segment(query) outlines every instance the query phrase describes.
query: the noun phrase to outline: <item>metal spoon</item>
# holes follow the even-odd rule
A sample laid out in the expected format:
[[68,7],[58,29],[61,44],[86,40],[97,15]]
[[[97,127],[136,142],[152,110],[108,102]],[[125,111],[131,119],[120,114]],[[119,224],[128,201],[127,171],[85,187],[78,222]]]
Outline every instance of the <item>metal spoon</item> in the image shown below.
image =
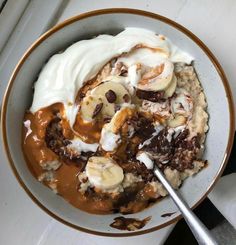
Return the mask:
[[192,211],[187,204],[182,198],[179,193],[175,191],[157,166],[154,167],[154,172],[156,176],[160,181],[168,192],[178,208],[181,211],[182,215],[190,228],[198,243],[202,245],[214,245],[218,244],[212,236],[208,229],[205,226],[197,217]]

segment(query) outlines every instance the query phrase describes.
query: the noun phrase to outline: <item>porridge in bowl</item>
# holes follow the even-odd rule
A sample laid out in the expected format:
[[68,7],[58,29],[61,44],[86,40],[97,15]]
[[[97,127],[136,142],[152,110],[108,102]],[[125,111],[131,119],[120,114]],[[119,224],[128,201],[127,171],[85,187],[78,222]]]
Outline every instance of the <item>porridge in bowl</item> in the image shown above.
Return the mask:
[[206,111],[207,104],[203,90],[194,69],[191,56],[177,47],[166,37],[145,29],[133,28],[127,28],[116,36],[106,35],[100,35],[93,39],[80,41],[72,45],[63,52],[52,56],[42,70],[35,84],[33,102],[29,110],[25,114],[23,130],[23,150],[29,167],[33,175],[40,181],[77,208],[91,213],[104,214],[119,212],[125,214],[138,212],[168,194],[153,172],[153,164],[157,165],[162,171],[175,189],[179,188],[184,179],[200,171],[207,164],[202,158],[206,133],[208,129],[208,115]]

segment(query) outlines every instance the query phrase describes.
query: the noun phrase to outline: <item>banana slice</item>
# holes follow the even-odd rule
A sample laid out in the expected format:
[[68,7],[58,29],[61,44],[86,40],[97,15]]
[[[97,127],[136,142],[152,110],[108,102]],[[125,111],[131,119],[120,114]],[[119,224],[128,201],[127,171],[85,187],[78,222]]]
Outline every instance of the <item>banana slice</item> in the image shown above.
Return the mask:
[[[120,104],[125,102],[124,96],[127,95],[129,96],[129,94],[127,90],[126,90],[124,86],[119,83],[111,81],[107,81],[109,82],[105,82],[96,87],[91,91],[91,95],[97,96],[101,96],[103,98],[107,98],[109,91],[113,91],[115,94],[115,98],[114,102],[110,102],[111,103],[113,103]],[[106,103],[110,103],[107,99]],[[126,99],[128,99],[127,97]]]
[[116,112],[111,121],[107,124],[106,125],[108,131],[109,129],[112,133],[117,134],[122,126],[125,122],[125,121],[133,116],[136,110],[135,111],[135,106],[133,105],[128,104],[124,104],[122,108],[118,111]]
[[165,90],[170,84],[171,83],[174,72],[174,67],[173,63],[167,60],[165,60],[161,65],[154,68],[147,72],[138,83],[137,88],[138,86],[138,89],[149,91],[158,91]]
[[119,132],[121,128],[127,119],[131,118],[135,112],[135,107],[132,105],[128,104],[124,104],[122,108],[118,111],[116,112],[111,121],[103,126],[101,133],[100,144],[103,150],[108,151],[114,151],[118,146],[121,141],[121,137]]
[[115,161],[110,158],[102,157],[90,157],[87,163],[86,168],[86,175],[87,175],[90,182],[96,187],[105,190],[112,189],[116,187],[122,182],[124,177],[123,170],[120,166],[115,163]]
[[112,75],[105,78],[104,82],[112,82],[120,84],[129,92],[129,95],[133,95],[135,91],[134,88],[134,87],[138,87],[137,86],[131,83],[129,75],[128,77],[129,78],[116,75]]
[[82,118],[86,121],[92,121],[92,120],[96,106],[99,104],[103,103],[103,100],[101,98],[92,96],[87,96],[82,100],[81,105],[81,107],[80,111]]
[[[115,113],[115,106],[116,104],[120,104],[131,101],[130,100],[130,95],[128,91],[124,88],[124,86],[118,83],[109,81],[110,82],[105,82],[96,87],[82,100],[81,105],[81,114],[82,118],[86,121],[93,121],[95,117],[100,116],[104,116],[112,117]],[[96,108],[100,103],[100,109],[99,113],[95,114],[94,113],[96,109]]]
[[165,98],[171,97],[175,91],[176,89],[177,83],[177,79],[175,75],[174,75],[170,84],[165,91]]
[[102,103],[103,105],[103,99],[100,97],[91,96],[89,95],[84,98],[81,103],[81,108],[80,110],[81,116],[84,120],[89,122],[93,120],[94,118],[94,113],[97,106]]

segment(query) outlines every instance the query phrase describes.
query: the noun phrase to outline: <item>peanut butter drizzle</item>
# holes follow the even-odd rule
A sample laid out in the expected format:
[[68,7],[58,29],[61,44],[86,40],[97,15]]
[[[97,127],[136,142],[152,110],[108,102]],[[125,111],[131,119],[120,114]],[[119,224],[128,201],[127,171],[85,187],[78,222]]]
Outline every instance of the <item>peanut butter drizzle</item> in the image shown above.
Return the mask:
[[[61,160],[52,150],[47,147],[45,140],[46,129],[48,125],[57,114],[63,115],[64,106],[58,103],[51,106],[44,108],[33,114],[29,112],[25,113],[24,123],[28,120],[30,121],[30,127],[31,133],[24,125],[22,131],[23,135],[22,146],[28,167],[37,180],[41,175],[47,171],[43,169],[41,165],[46,162],[50,162],[56,160],[62,163],[60,167],[54,172],[54,177],[53,182],[56,186],[57,194],[61,195],[61,196],[75,207],[90,213],[99,214],[105,214],[112,213],[114,209],[113,204],[114,200],[111,198],[105,198],[97,196],[91,196],[85,195],[78,190],[79,186],[79,181],[77,177],[80,172],[83,165],[79,163],[75,165],[70,163],[70,160],[66,163]],[[63,135],[68,139],[73,139],[75,135],[79,135],[84,140],[90,143],[98,142],[100,137],[100,132],[104,123],[102,120],[97,121],[93,123],[84,123],[81,117],[78,114],[72,131],[68,121],[63,119],[61,121],[62,125]],[[154,193],[146,187],[142,192],[142,200],[134,201],[128,206],[128,209],[124,207],[122,213],[130,212],[130,207],[133,211],[131,212],[137,212],[148,206],[148,199],[154,195]],[[126,161],[125,142],[123,142],[117,151],[120,159]],[[121,120],[124,125],[121,127],[121,131],[125,136],[128,129],[128,125],[126,125],[125,120]],[[50,187],[50,181],[42,181],[46,186]]]
[[55,180],[57,183],[57,190],[59,195],[60,195],[71,204],[75,207],[88,212],[91,213],[99,214],[103,214],[107,213],[106,210],[102,211],[95,207],[96,206],[93,199],[88,198],[78,191],[78,183],[77,176],[80,171],[80,167],[73,165],[68,165],[64,164],[56,171]]
[[95,143],[99,142],[100,137],[102,128],[104,124],[103,122],[95,120],[96,121],[90,122],[84,122],[80,115],[78,114],[76,118],[76,121],[73,127],[73,128],[81,139],[87,143]]
[[24,123],[28,120],[30,121],[30,129],[33,131],[26,137],[28,130],[23,125],[23,135],[22,139],[23,139],[22,145],[24,154],[27,161],[28,166],[33,175],[37,178],[43,173],[42,167],[39,165],[47,161],[52,161],[57,159],[57,155],[47,148],[45,141],[44,142],[45,131],[48,124],[52,119],[55,113],[63,108],[58,104],[40,110],[33,115],[32,113],[28,112],[25,114]]
[[[30,129],[33,131],[27,136],[28,129],[24,126],[22,128],[22,148],[28,167],[35,178],[37,178],[46,171],[39,165],[49,161],[60,160],[56,154],[47,147],[44,139],[47,125],[52,120],[56,113],[60,112],[61,115],[63,111],[63,105],[58,103],[40,110],[34,114],[27,112],[25,115],[24,122],[28,120],[30,121]],[[108,200],[97,200],[96,206],[93,199],[87,198],[78,191],[78,181],[77,176],[81,169],[81,165],[68,165],[63,163],[54,173],[54,181],[57,185],[57,193],[74,206],[89,213],[102,214],[110,213],[112,208],[112,203]],[[93,133],[98,131],[100,126],[96,124],[83,124],[81,119],[76,119],[75,128],[79,130],[78,134],[83,135],[88,135],[87,137],[88,141],[98,140],[98,136],[91,139],[89,138]],[[65,137],[71,139],[74,137],[74,133],[70,128],[68,121],[62,120],[63,133]],[[44,181],[43,184],[49,187],[49,182]]]

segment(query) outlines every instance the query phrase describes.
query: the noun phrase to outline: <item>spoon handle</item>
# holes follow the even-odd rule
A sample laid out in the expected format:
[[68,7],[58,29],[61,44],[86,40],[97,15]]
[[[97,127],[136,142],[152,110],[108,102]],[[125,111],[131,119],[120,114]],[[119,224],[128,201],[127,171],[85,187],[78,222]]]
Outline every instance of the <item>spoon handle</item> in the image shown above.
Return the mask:
[[192,211],[187,204],[182,198],[172,187],[166,179],[162,173],[159,168],[155,167],[154,172],[157,177],[163,185],[168,192],[178,208],[181,212],[185,220],[188,224],[192,232],[199,244],[204,245],[214,245],[218,244],[212,236],[209,231],[205,226],[197,217]]

